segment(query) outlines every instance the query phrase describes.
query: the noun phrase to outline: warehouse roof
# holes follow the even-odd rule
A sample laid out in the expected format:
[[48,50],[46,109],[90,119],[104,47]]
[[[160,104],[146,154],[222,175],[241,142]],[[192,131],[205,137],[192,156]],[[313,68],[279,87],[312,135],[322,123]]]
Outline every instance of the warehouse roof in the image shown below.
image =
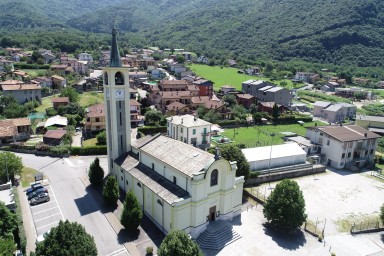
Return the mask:
[[242,149],[242,151],[248,162],[260,161],[270,159],[274,159],[293,156],[296,155],[306,155],[306,152],[298,145],[294,143],[288,143],[288,144],[269,146],[250,148]]

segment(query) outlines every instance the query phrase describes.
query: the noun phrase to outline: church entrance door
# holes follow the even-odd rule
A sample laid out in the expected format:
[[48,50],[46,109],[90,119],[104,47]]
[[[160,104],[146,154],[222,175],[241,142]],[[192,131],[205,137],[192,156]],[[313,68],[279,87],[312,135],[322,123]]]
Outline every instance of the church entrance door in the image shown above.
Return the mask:
[[210,207],[209,212],[209,221],[215,221],[216,215],[216,206],[212,206],[214,207]]

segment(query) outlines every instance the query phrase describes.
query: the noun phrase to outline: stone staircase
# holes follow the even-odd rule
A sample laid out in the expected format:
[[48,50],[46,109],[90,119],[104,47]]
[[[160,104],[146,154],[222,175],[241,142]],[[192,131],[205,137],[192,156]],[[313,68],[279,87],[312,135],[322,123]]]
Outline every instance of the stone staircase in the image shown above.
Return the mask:
[[201,248],[213,250],[220,250],[229,244],[241,238],[241,235],[234,231],[231,225],[225,221],[216,221],[209,224],[204,232],[200,234],[196,241],[200,246]]

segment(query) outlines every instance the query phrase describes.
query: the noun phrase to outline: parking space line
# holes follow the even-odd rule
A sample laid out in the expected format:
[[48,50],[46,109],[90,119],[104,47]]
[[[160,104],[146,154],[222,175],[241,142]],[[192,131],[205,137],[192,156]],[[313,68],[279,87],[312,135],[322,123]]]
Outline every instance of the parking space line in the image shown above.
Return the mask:
[[64,216],[61,209],[59,204],[54,193],[53,189],[51,185],[49,185],[50,187],[50,189],[55,200],[58,208],[59,208],[60,213],[62,218],[61,218],[64,222],[64,219],[65,221]]
[[[52,209],[58,208],[58,206],[54,206],[56,207],[52,207],[48,209],[44,210],[43,210],[32,214],[37,214],[48,211]],[[52,202],[54,202],[53,200]]]
[[55,221],[55,222],[50,223],[46,225],[40,227],[36,227],[36,229],[40,229],[54,224],[59,223],[59,221]]
[[41,206],[46,206],[47,204],[56,202],[56,200],[52,201],[46,202],[43,204],[31,205],[31,209],[32,207],[35,208]]
[[54,214],[40,219],[36,220],[35,219],[35,223],[42,220],[49,218],[53,216],[60,215],[60,213],[56,213],[58,214]]
[[109,256],[118,255],[124,252],[127,252],[127,249],[124,247],[111,253],[105,256]]

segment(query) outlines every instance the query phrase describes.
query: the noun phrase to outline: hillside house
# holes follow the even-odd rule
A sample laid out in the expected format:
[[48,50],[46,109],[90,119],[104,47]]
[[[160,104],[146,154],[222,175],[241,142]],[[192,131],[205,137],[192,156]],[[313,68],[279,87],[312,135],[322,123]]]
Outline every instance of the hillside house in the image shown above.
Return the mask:
[[79,61],[85,61],[89,63],[90,64],[94,63],[93,62],[93,58],[92,54],[87,53],[83,52],[85,53],[80,53],[78,56]]
[[167,74],[166,70],[165,70],[161,68],[156,68],[151,71],[151,77],[154,79],[160,79],[158,80],[166,78]]
[[224,85],[220,87],[221,92],[225,95],[231,92],[236,92],[236,88],[230,85]]
[[329,102],[326,102],[318,101],[314,103],[314,108],[313,113],[314,117],[319,117],[331,123],[337,123],[341,121],[343,121],[347,118],[353,118],[356,114],[356,106],[352,104],[344,103],[339,103],[333,104]]
[[315,84],[320,78],[319,74],[314,73],[310,72],[296,72],[296,74],[293,80],[293,81],[302,82],[313,84]]
[[238,103],[239,104],[243,106],[247,109],[249,109],[250,106],[255,103],[255,97],[253,95],[249,94],[236,94],[236,98]]
[[16,118],[14,119],[8,119],[0,120],[0,145],[2,144],[14,142],[25,141],[29,139],[32,132],[30,120],[27,118]]
[[43,136],[43,143],[47,145],[54,146],[58,146],[62,144],[63,142],[63,138],[66,134],[66,130],[62,129],[57,129],[55,130],[48,130]]
[[[273,108],[276,103],[274,102],[263,102],[259,101],[257,105],[260,112],[265,112],[269,114],[269,115],[273,115]],[[284,113],[286,112],[287,108],[279,104],[277,104],[278,110],[279,110],[279,114]]]
[[372,132],[374,132],[381,135],[384,135],[384,117],[380,116],[375,116],[361,115],[357,114],[356,117],[355,121],[355,125],[357,125],[363,128],[367,129]]
[[66,87],[66,82],[67,82],[65,78],[61,76],[57,75],[54,75],[51,77],[52,81],[52,87],[55,89],[60,89]]
[[19,104],[23,104],[30,101],[37,101],[41,104],[41,86],[37,84],[29,83],[31,84],[26,84],[21,81],[17,80],[7,80],[3,82],[0,82],[1,90],[5,95],[9,94],[14,96],[16,100]]
[[51,99],[52,105],[55,110],[58,110],[59,108],[59,107],[68,105],[69,103],[70,102],[68,97],[54,97],[52,98]]
[[171,116],[179,115],[184,114],[189,114],[190,112],[190,110],[188,106],[184,104],[177,101],[176,101],[166,106],[166,115]]

